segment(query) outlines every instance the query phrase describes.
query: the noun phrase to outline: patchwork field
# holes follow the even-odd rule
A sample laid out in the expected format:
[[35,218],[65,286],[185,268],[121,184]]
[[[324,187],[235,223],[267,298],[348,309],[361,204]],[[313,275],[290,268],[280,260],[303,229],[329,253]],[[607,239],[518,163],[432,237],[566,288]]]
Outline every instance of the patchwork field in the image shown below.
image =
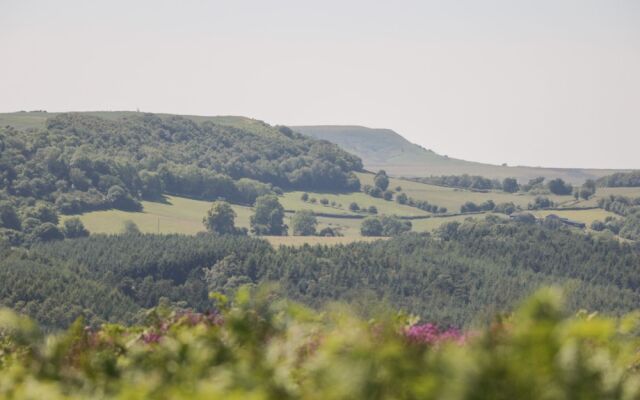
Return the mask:
[[[316,203],[301,201],[302,191],[286,192],[280,199],[287,212],[286,224],[291,225],[291,217],[296,210],[310,210],[316,213],[335,216],[318,216],[318,230],[330,227],[340,232],[345,238],[290,237],[268,238],[271,242],[277,245],[283,244],[322,243],[330,244],[361,240],[360,229],[363,218],[370,214],[362,212],[353,212],[349,210],[349,203],[356,202],[361,208],[376,207],[379,214],[396,215],[404,217],[412,217],[413,231],[431,231],[449,221],[462,221],[467,218],[484,218],[488,214],[468,215],[436,216],[416,208],[369,196],[361,192],[351,193],[328,193],[308,192],[310,198],[316,198]],[[80,217],[87,228],[94,233],[117,233],[122,231],[124,222],[130,220],[137,224],[141,231],[151,233],[170,233],[195,234],[204,230],[202,220],[210,206],[210,202],[172,196],[167,196],[164,203],[143,201],[143,212],[126,212],[117,210],[99,211],[84,214]],[[513,202],[525,209],[535,196],[518,194],[512,194],[496,191],[482,193],[424,184],[401,179],[391,178],[390,189],[394,190],[399,185],[408,196],[448,208],[451,213],[457,213],[461,205],[468,201],[480,203],[491,199],[496,203]],[[596,205],[599,198],[611,195],[621,195],[640,198],[640,188],[598,188],[596,196],[588,201],[575,201],[571,196],[550,196],[558,205],[570,207],[592,207]],[[603,220],[608,216],[616,215],[600,209],[587,209],[583,210],[543,210],[534,212],[535,216],[542,217],[553,214],[590,225],[595,220]],[[253,211],[251,207],[232,205],[237,214],[236,226],[249,228],[249,219]],[[373,174],[360,173],[359,177],[363,185],[373,183]],[[321,204],[320,199],[327,199],[328,205]]]

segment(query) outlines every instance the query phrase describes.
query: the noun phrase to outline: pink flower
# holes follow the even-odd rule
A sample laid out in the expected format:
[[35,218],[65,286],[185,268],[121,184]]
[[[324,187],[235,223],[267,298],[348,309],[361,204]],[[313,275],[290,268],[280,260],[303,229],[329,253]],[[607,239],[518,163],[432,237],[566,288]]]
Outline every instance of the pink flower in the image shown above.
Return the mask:
[[435,345],[444,342],[454,342],[459,344],[463,344],[467,336],[457,329],[451,328],[444,330],[440,329],[437,325],[430,323],[411,326],[405,329],[404,334],[405,338],[407,338],[409,342],[417,344]]
[[154,344],[159,342],[162,337],[162,335],[156,332],[147,332],[142,334],[141,338],[145,344]]

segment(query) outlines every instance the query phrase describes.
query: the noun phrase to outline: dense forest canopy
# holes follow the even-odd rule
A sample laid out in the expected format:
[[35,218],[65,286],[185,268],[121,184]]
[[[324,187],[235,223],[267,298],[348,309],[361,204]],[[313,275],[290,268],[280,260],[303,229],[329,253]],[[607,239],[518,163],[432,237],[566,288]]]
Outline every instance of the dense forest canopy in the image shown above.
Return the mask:
[[248,130],[207,122],[199,123],[180,116],[161,117],[153,114],[130,115],[114,121],[82,114],[61,114],[47,120],[46,129],[22,131],[9,127],[0,129],[0,188],[12,195],[54,201],[68,192],[87,192],[92,189],[106,196],[110,188],[118,185],[134,198],[154,197],[166,192],[212,199],[222,197],[232,200],[244,200],[233,183],[243,177],[283,188],[307,188],[333,190],[356,189],[360,186],[356,177],[349,172],[363,169],[361,161],[330,143],[309,138],[293,132],[285,127],[269,127],[259,134]]
[[358,190],[361,185],[353,172],[363,169],[361,161],[330,143],[309,138],[293,132],[287,127],[272,127],[263,123],[259,129],[216,124],[212,121],[196,122],[185,117],[148,114],[130,114],[114,120],[83,114],[58,114],[48,119],[44,129],[18,130],[9,126],[0,128],[0,229],[3,236],[15,244],[36,241],[58,235],[47,223],[57,224],[57,217],[39,218],[41,209],[48,215],[59,213],[68,214],[111,208],[136,211],[141,209],[139,199],[159,199],[166,193],[211,200],[224,199],[236,203],[252,205],[257,197],[267,194],[280,193],[282,189],[306,189],[333,191]]
[[463,326],[488,320],[497,312],[507,310],[516,302],[540,286],[552,284],[563,285],[567,291],[569,307],[574,311],[582,308],[617,314],[635,309],[640,302],[640,255],[637,246],[609,239],[580,234],[553,224],[529,224],[495,218],[486,220],[444,224],[434,237],[408,233],[386,241],[333,246],[271,247],[267,242],[254,238],[202,234],[194,237],[175,235],[93,235],[88,238],[36,244],[29,250],[7,250],[0,263],[0,304],[28,314],[50,328],[64,327],[80,314],[94,324],[104,321],[135,322],[143,310],[156,305],[164,298],[172,304],[204,311],[208,304],[207,293],[211,291],[230,293],[243,285],[277,282],[286,297],[317,307],[336,300],[372,304],[381,301],[434,322]]

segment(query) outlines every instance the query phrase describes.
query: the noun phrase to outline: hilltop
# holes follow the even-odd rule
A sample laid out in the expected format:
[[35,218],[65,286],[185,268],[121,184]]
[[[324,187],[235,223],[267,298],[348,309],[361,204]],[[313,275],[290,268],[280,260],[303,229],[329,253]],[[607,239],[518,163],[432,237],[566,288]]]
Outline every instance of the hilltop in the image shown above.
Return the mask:
[[362,159],[365,168],[372,171],[383,169],[393,176],[417,177],[447,175],[459,175],[464,174],[485,176],[489,178],[502,179],[508,177],[514,177],[523,183],[540,175],[550,179],[560,178],[573,183],[581,183],[588,179],[596,179],[617,171],[602,169],[581,169],[549,168],[518,166],[503,166],[480,163],[451,158],[410,142],[395,131],[388,129],[376,129],[359,126],[339,126],[293,126],[293,130],[312,137],[329,141]]

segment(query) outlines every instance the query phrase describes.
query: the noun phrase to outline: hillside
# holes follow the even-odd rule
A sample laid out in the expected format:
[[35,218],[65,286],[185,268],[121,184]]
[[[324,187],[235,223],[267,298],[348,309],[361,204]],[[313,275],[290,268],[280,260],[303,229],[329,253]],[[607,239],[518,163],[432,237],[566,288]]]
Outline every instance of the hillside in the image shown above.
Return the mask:
[[[364,218],[374,214],[395,215],[412,221],[414,231],[432,231],[447,221],[463,221],[469,215],[458,215],[465,203],[510,203],[525,210],[536,196],[528,192],[507,193],[501,190],[477,191],[446,187],[391,177],[389,188],[410,198],[449,210],[436,215],[431,209],[371,196],[359,188],[374,185],[373,174],[363,173],[361,160],[332,144],[296,133],[284,127],[272,126],[257,120],[241,117],[184,116],[127,112],[50,113],[43,112],[0,114],[1,206],[15,221],[5,218],[0,222],[2,236],[14,244],[28,243],[37,236],[46,234],[43,225],[47,223],[61,224],[71,216],[78,215],[91,233],[119,233],[126,221],[134,221],[143,232],[195,234],[203,230],[202,219],[214,200],[222,198],[232,203],[237,216],[236,225],[247,229],[256,196],[277,193],[286,213],[285,223],[291,226],[291,218],[296,211],[309,210],[317,215],[318,229],[330,228],[345,239],[327,239],[319,237],[270,239],[271,243],[335,243],[361,239],[360,227]],[[385,162],[379,154],[387,154],[390,162],[429,160],[434,165],[485,168],[483,164],[448,159],[414,145],[392,131],[349,127],[346,132],[335,126],[327,139],[337,141],[336,137],[344,137],[360,153],[381,163]],[[570,196],[549,196],[557,208],[594,208],[599,200],[610,195],[640,196],[634,188],[600,188],[591,200],[576,201]],[[605,210],[555,210],[557,215],[589,223],[613,216]],[[359,211],[350,210],[352,203],[358,204]],[[494,167],[512,172],[516,169]],[[305,192],[310,200],[301,200]],[[65,215],[59,219],[54,212]],[[370,134],[375,140],[365,140]]]
[[366,169],[373,171],[383,169],[393,176],[418,177],[437,175],[458,175],[462,174],[479,175],[491,178],[502,179],[508,177],[514,177],[523,183],[540,175],[549,178],[560,178],[573,183],[580,183],[588,179],[596,179],[606,175],[612,174],[615,170],[547,168],[518,166],[512,167],[493,165],[456,159],[441,155],[410,142],[399,134],[389,129],[375,129],[359,126],[296,126],[291,129],[315,138],[329,141],[338,145],[347,151],[361,158]]

